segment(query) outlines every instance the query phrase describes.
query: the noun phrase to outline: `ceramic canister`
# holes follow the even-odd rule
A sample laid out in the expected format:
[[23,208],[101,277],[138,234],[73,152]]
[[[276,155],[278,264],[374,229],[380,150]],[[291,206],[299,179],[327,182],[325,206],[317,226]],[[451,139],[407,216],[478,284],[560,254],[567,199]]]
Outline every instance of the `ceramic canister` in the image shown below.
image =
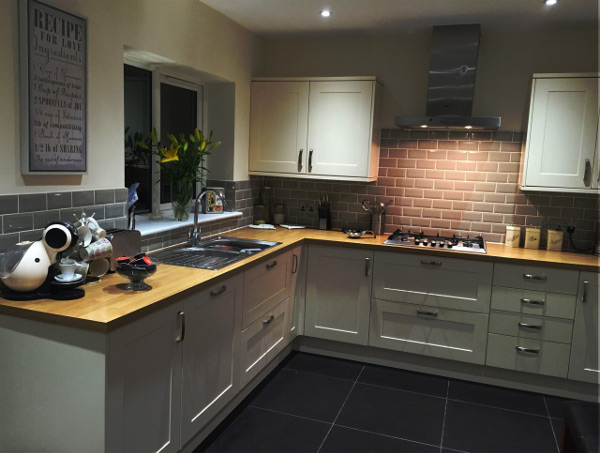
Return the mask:
[[525,240],[525,249],[538,249],[540,241],[540,227],[526,227]]
[[549,229],[547,232],[547,250],[552,251],[561,251],[563,243],[563,230],[553,230]]
[[514,225],[506,225],[506,231],[505,246],[510,247],[519,247],[520,243],[520,238],[521,230],[520,226]]

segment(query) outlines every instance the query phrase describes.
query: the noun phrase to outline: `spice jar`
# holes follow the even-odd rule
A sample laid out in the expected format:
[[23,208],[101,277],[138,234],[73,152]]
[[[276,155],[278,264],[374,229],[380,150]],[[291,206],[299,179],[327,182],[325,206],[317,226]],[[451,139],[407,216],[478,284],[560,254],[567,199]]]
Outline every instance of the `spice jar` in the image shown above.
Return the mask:
[[514,225],[506,225],[505,246],[510,247],[519,247],[520,243],[520,236],[521,230],[520,226]]
[[525,243],[524,247],[527,249],[538,249],[540,241],[540,227],[526,227],[525,239]]
[[546,249],[550,251],[561,251],[563,243],[563,231],[559,229],[556,230],[548,229],[547,234],[547,245]]

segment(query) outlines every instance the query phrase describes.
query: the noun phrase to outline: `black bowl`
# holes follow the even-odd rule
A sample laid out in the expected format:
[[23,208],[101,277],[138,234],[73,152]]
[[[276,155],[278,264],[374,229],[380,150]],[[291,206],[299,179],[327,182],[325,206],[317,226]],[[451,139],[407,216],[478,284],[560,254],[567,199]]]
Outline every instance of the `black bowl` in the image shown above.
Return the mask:
[[128,279],[129,283],[123,288],[130,291],[150,290],[152,287],[144,282],[144,279],[152,275],[156,272],[157,266],[157,262],[152,262],[152,264],[134,264],[125,262],[121,262],[116,265],[116,272],[121,276]]

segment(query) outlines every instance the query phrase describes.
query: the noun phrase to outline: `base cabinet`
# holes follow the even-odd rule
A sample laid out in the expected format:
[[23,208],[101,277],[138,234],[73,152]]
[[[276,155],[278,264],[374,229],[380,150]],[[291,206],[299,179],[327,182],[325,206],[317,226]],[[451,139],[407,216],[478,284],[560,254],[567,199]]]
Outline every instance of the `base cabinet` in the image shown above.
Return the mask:
[[308,262],[305,325],[304,333],[308,336],[364,345],[368,343],[373,252],[357,249],[311,245],[308,250]]
[[599,343],[599,307],[599,287],[598,282],[599,274],[590,272],[580,272],[579,291],[577,299],[569,371],[568,379],[600,384]]
[[243,275],[240,274],[184,300],[185,332],[182,340],[183,350],[183,384],[181,388],[182,413],[181,432],[181,441],[183,446],[188,441],[235,396],[239,389],[238,375],[239,353],[239,331],[241,323],[241,312],[240,307],[243,295]]
[[305,294],[306,284],[306,253],[303,253],[303,248],[300,246],[292,249],[291,254],[292,260],[291,267],[290,290],[290,308],[291,312],[289,318],[290,322],[289,333],[289,341],[292,341],[295,337],[304,333]]

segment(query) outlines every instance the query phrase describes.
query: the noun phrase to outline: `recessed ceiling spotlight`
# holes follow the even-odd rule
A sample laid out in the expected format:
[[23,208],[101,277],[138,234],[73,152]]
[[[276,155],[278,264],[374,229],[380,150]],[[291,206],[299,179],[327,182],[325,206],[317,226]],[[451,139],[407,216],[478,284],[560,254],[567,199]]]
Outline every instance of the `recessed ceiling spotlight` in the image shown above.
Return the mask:
[[331,15],[331,11],[329,9],[325,9],[319,12],[322,17],[330,17]]
[[544,0],[544,4],[547,6],[551,6],[557,4],[558,2],[558,0]]

